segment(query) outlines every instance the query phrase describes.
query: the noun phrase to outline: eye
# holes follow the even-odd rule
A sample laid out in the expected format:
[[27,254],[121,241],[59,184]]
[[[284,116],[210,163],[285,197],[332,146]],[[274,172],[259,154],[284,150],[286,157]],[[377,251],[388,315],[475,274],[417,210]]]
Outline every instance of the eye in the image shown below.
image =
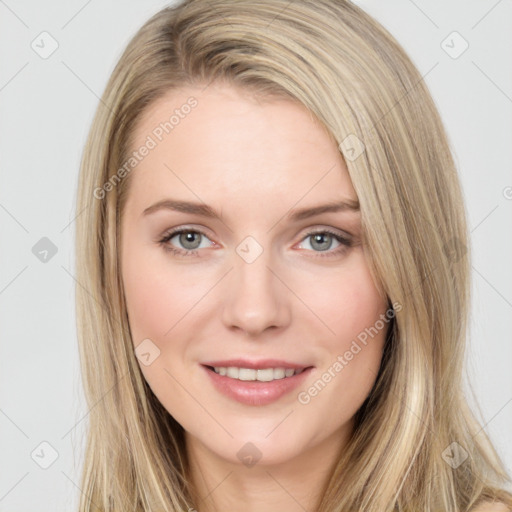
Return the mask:
[[[201,246],[202,239],[204,238],[209,240],[206,235],[202,232],[194,229],[180,228],[165,234],[158,242],[162,245],[164,249],[178,255],[197,255],[199,249],[211,246],[212,242],[205,246]],[[184,248],[177,247],[170,242],[175,238],[177,243]]]
[[[321,257],[328,257],[338,255],[344,252],[353,245],[353,242],[348,238],[329,230],[325,229],[308,233],[303,240],[310,240],[308,244],[306,244],[315,252],[324,253],[326,254],[317,254]],[[333,242],[338,245],[332,251]]]
[[[215,244],[201,231],[196,229],[186,228],[178,228],[165,234],[158,242],[165,250],[179,256],[199,256],[199,249],[210,247]],[[351,239],[333,231],[326,229],[308,232],[299,246],[309,240],[305,248],[316,254],[314,257],[334,257],[343,253],[355,244]],[[331,248],[336,244],[334,249]],[[174,243],[171,242],[175,239]]]

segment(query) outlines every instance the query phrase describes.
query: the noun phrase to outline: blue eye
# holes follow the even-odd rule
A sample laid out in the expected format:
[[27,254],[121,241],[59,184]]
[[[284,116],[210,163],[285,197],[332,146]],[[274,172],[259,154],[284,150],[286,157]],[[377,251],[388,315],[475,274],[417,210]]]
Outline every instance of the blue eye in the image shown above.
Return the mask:
[[[317,254],[321,257],[329,257],[338,255],[344,252],[353,245],[352,241],[334,232],[325,229],[308,233],[303,240],[311,239],[309,244],[314,250],[314,252],[324,253],[326,254]],[[330,250],[334,239],[340,245],[333,250]]]
[[[202,238],[209,239],[203,232],[196,230],[184,228],[180,228],[172,231],[164,235],[158,242],[167,251],[180,256],[199,256],[199,249],[208,247],[212,245],[211,241],[201,248]],[[353,246],[352,240],[330,230],[325,229],[307,233],[301,243],[308,239],[312,239],[309,244],[313,252],[318,254],[314,256],[327,257],[331,257],[339,255]],[[183,248],[177,247],[169,242],[176,237],[178,242]],[[331,249],[334,241],[340,245],[332,250]]]
[[[185,229],[181,228],[173,231],[165,235],[159,242],[163,247],[166,250],[179,255],[198,255],[198,249],[200,248],[201,237],[207,238],[205,234],[199,231],[190,229]],[[185,249],[181,249],[177,248],[170,244],[170,241],[177,236],[179,242]]]

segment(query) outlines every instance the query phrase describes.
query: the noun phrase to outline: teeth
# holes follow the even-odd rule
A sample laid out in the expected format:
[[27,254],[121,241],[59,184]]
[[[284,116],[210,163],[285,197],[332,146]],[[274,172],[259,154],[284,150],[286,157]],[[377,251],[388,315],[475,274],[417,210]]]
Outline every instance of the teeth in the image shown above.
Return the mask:
[[302,372],[302,369],[293,370],[295,369],[274,368],[260,369],[252,369],[232,367],[214,367],[214,371],[221,376],[227,376],[227,377],[244,381],[256,381],[268,382],[293,376]]

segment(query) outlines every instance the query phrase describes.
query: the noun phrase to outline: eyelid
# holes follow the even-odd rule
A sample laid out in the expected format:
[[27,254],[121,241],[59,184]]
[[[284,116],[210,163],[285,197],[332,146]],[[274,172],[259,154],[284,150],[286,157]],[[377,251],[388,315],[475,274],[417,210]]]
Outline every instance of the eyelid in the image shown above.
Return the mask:
[[347,240],[351,240],[355,236],[347,231],[325,225],[317,225],[317,227],[311,227],[305,228],[303,238],[309,235],[320,233],[324,233],[326,232],[335,235],[339,236]]
[[169,236],[173,236],[182,232],[196,232],[201,234],[211,240],[210,230],[203,226],[191,225],[179,225],[172,228],[165,229],[161,234],[157,236],[157,239],[161,239],[161,238]]

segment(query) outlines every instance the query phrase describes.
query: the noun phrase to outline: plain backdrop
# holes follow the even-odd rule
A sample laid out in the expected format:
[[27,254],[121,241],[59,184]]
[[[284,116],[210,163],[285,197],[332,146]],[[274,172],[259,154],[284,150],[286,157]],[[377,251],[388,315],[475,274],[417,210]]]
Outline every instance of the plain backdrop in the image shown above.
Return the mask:
[[[74,221],[79,160],[92,117],[109,76],[125,45],[144,21],[169,2],[158,1],[82,0],[22,1],[0,0],[0,179],[0,512],[55,512],[76,510],[79,493],[79,476],[87,414],[81,390],[75,324],[74,295]],[[499,0],[360,0],[355,2],[380,21],[402,44],[424,76],[446,125],[462,181],[469,218],[473,256],[472,284],[473,296],[471,330],[467,366],[468,378],[480,404],[483,424],[508,468],[512,471],[512,266],[512,143],[512,30],[512,3]],[[41,247],[48,251],[42,262]]]

